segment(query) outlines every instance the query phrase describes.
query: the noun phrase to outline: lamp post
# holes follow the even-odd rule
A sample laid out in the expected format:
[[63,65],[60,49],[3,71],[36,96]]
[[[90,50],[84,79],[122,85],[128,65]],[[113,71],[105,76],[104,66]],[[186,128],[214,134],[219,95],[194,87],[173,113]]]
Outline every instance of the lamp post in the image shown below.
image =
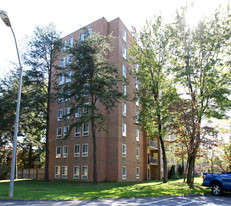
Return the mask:
[[13,30],[8,16],[6,12],[1,10],[0,11],[0,16],[5,24],[6,24],[6,26],[10,27],[11,30],[14,38],[17,53],[20,69],[19,84],[17,102],[16,112],[15,123],[14,131],[13,150],[11,167],[11,174],[9,192],[9,197],[13,197],[14,182],[16,161],[17,140],[18,129],[19,121],[20,104],[21,94],[22,76],[22,68],[20,60],[18,48],[16,38]]

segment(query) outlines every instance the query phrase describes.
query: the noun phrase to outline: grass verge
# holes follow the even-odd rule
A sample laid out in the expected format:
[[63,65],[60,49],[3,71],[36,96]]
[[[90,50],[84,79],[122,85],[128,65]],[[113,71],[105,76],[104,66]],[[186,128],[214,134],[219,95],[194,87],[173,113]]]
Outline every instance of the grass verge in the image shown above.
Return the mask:
[[136,197],[153,196],[169,196],[182,195],[201,194],[205,194],[210,193],[209,189],[201,186],[202,178],[195,178],[195,189],[189,189],[188,185],[181,180],[169,180],[169,182],[164,184],[160,181],[134,182],[109,182],[99,183],[98,185],[94,185],[90,182],[59,181],[54,181],[48,182],[33,180],[16,180],[14,186],[14,198],[8,198],[9,180],[0,180],[0,200],[7,200],[11,199],[18,200],[64,200],[85,199],[108,198]]

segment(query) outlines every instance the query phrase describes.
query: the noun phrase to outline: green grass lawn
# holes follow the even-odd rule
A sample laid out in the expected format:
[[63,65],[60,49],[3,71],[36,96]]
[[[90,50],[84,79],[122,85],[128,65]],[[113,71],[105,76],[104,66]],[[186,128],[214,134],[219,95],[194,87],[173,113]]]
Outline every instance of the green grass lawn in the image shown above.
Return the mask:
[[210,193],[210,189],[201,186],[202,178],[195,178],[195,189],[190,189],[182,180],[171,180],[167,183],[164,184],[160,181],[136,182],[109,182],[99,183],[98,185],[94,185],[90,182],[59,181],[54,181],[48,182],[32,180],[16,180],[14,186],[14,198],[8,198],[9,180],[0,180],[0,199],[3,200],[11,199],[22,200],[68,200],[81,199],[104,198],[136,197],[153,196],[167,196],[182,195],[199,194],[203,194]]

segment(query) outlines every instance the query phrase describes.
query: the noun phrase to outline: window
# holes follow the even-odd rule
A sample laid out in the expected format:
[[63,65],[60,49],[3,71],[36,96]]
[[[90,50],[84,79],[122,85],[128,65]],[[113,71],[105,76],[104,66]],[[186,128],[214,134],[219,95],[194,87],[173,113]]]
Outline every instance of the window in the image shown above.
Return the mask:
[[80,137],[81,133],[81,126],[76,126],[75,129],[75,137]]
[[137,64],[135,65],[136,71],[137,74],[139,70],[139,65]]
[[60,139],[62,136],[62,127],[58,127],[57,130],[57,139]]
[[81,174],[82,178],[83,179],[88,179],[88,166],[82,166],[82,176]]
[[67,58],[67,65],[71,65],[72,63],[72,55],[69,55]]
[[60,158],[61,156],[61,146],[57,146],[56,149],[56,158]]
[[64,136],[68,135],[69,130],[69,126],[64,126]]
[[82,147],[82,157],[88,157],[88,144],[86,143],[87,144],[83,144]]
[[139,90],[139,82],[136,78],[136,89]]
[[139,141],[139,131],[140,130],[136,129],[136,141]]
[[122,103],[122,113],[125,118],[126,116],[126,104],[124,103]]
[[66,74],[66,83],[71,82],[71,71],[68,71]]
[[68,47],[71,48],[73,47],[73,38],[70,38],[68,41]]
[[88,107],[89,109],[89,103],[85,103],[83,107],[83,113],[86,115],[88,115],[89,111]]
[[126,96],[126,86],[127,85],[123,84],[123,96]]
[[80,144],[76,144],[75,146],[74,144],[74,157],[80,157]]
[[65,101],[70,101],[70,97],[71,95],[70,90],[67,90],[66,92],[66,96]]
[[83,126],[83,136],[88,136],[89,134],[89,124],[88,123],[84,123]]
[[136,112],[136,123],[139,123],[139,114],[140,113]]
[[92,29],[90,29],[92,28],[88,29],[87,35],[88,39],[90,39],[92,34]]
[[65,58],[64,56],[61,60],[60,66],[63,68],[65,68]]
[[136,167],[136,179],[139,179],[139,167]]
[[61,52],[62,50],[62,52],[66,51],[66,42],[65,40],[62,44]]
[[123,77],[127,78],[126,77],[126,66],[127,65],[123,64]]
[[64,74],[61,74],[60,77],[59,85],[65,84],[64,83]]
[[63,114],[63,109],[59,109],[58,112],[58,121],[61,121]]
[[68,145],[64,145],[63,148],[63,158],[67,158],[68,156]]
[[122,123],[122,134],[125,138],[126,136],[126,124],[124,123]]
[[65,179],[67,178],[67,166],[62,166],[62,178]]
[[126,157],[126,144],[122,144],[122,157]]
[[75,117],[80,117],[81,115],[81,107],[79,105],[76,110]]
[[123,58],[126,59],[126,49],[127,48],[123,47]]
[[84,87],[84,96],[90,95],[89,94],[89,84],[85,84]]
[[63,97],[59,97],[58,99],[58,103],[62,103],[64,100],[64,98]]
[[69,119],[70,110],[69,106],[68,108],[65,108],[64,113],[66,119]]
[[136,97],[136,106],[139,106],[139,98],[137,94]]
[[136,159],[139,160],[139,148],[136,148]]
[[126,43],[126,30],[124,28],[123,33],[123,39]]
[[126,180],[126,166],[122,166],[122,180]]
[[60,166],[56,166],[55,169],[55,178],[60,178]]
[[79,175],[80,171],[79,170],[79,166],[74,166],[73,177],[73,179],[79,179]]
[[80,33],[79,40],[82,41],[84,40],[84,33]]

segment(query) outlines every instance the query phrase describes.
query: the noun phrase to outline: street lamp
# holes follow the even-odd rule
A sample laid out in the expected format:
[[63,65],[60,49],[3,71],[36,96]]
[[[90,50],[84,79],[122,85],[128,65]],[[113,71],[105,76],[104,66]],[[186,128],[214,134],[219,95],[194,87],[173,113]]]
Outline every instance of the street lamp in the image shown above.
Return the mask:
[[19,83],[18,94],[16,111],[15,124],[14,132],[13,149],[12,159],[11,168],[11,174],[9,192],[9,197],[13,197],[14,182],[15,172],[16,155],[17,145],[17,139],[19,120],[20,104],[21,94],[22,76],[22,68],[19,55],[17,43],[15,35],[13,30],[8,16],[6,12],[1,10],[0,11],[0,16],[3,21],[6,25],[6,26],[10,27],[11,30],[15,41],[15,44],[18,58],[20,69]]

